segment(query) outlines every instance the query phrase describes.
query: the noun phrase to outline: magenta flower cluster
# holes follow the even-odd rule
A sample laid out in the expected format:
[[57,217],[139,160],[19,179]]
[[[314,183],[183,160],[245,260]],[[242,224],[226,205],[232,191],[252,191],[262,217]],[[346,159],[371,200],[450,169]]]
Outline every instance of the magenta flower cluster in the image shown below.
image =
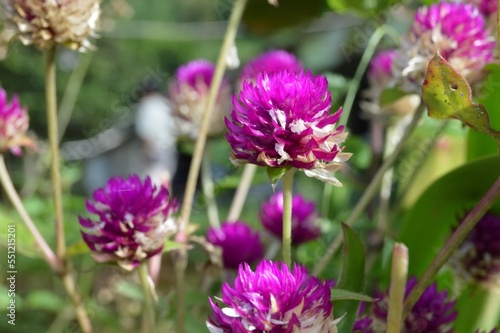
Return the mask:
[[[295,194],[292,199],[292,245],[298,245],[317,238],[321,235],[321,229],[317,223],[318,215],[315,203],[304,199],[300,194]],[[260,215],[261,222],[265,229],[280,239],[282,239],[283,227],[283,192],[278,192],[271,197],[269,201],[262,204]]]
[[341,109],[330,115],[331,99],[326,78],[322,76],[314,76],[309,72],[293,73],[289,71],[282,71],[275,73],[259,73],[255,84],[244,81],[239,97],[233,96],[233,108],[229,119],[225,119],[229,131],[226,137],[232,149],[230,156],[235,165],[249,163],[276,168],[283,167],[292,167],[305,170],[306,175],[316,177],[340,186],[340,182],[331,174],[341,167],[339,162],[347,160],[351,155],[341,153],[343,148],[339,145],[344,141],[346,135],[343,131],[343,126],[334,128],[341,114]]
[[0,88],[0,154],[9,151],[15,155],[19,156],[22,154],[21,147],[24,146],[32,146],[32,141],[25,135],[29,127],[29,118],[25,109],[20,105],[17,95],[13,96],[10,102],[8,102],[7,92],[4,89]]
[[330,300],[330,287],[328,283],[309,275],[304,266],[295,265],[291,270],[283,263],[263,261],[256,268],[254,273],[246,263],[240,266],[236,279],[232,287],[226,282],[222,287],[221,307],[210,298],[213,315],[207,322],[207,327],[211,333],[241,333],[254,332],[259,333],[298,332],[331,333],[336,332],[335,322],[332,315],[332,304]]
[[268,73],[278,72],[283,70],[287,70],[294,73],[297,73],[303,70],[302,63],[292,54],[283,50],[272,50],[264,53],[252,60],[245,66],[240,75],[240,80],[256,80],[259,74],[263,72]]
[[170,217],[177,209],[177,203],[171,200],[168,190],[164,187],[156,187],[148,176],[143,183],[138,176],[133,175],[126,179],[119,177],[110,179],[104,188],[97,189],[93,195],[93,201],[87,200],[86,206],[89,213],[97,215],[95,219],[83,217],[79,218],[80,224],[86,230],[81,232],[84,240],[92,251],[95,259],[100,262],[115,261],[122,267],[128,270],[134,269],[143,261],[161,252],[167,237],[175,231],[175,223]]
[[245,262],[249,264],[252,264],[264,257],[264,247],[260,239],[260,235],[257,231],[253,231],[247,224],[241,221],[237,221],[232,223],[227,222],[222,224],[220,228],[209,227],[207,234],[207,241],[212,244],[221,248],[224,268],[237,269],[241,263]]

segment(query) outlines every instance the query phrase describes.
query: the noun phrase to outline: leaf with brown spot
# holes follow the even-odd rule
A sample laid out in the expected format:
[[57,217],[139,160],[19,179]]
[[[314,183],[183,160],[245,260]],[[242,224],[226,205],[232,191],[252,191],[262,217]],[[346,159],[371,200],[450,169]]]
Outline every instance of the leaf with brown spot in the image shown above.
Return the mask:
[[483,105],[474,103],[471,89],[467,81],[438,53],[434,57],[429,64],[427,74],[422,89],[423,100],[427,107],[429,116],[436,119],[448,119],[453,118],[461,121],[468,126],[478,131],[491,136],[500,142],[500,132],[491,128],[489,116],[486,109]]

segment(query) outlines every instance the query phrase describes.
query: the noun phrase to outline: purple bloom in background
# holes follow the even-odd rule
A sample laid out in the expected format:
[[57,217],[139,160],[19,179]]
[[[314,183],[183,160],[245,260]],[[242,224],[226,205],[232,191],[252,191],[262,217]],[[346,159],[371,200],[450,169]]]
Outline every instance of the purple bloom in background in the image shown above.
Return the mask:
[[241,221],[237,221],[233,223],[223,223],[220,229],[209,227],[207,234],[207,241],[214,245],[219,246],[222,250],[222,256],[224,268],[237,269],[241,263],[245,262],[251,264],[263,258],[264,254],[264,248],[261,242],[259,233],[257,231],[253,231],[250,226]]
[[381,51],[371,60],[368,71],[368,77],[370,81],[371,85],[377,86],[381,89],[386,88],[388,84],[394,77],[393,71],[393,67],[394,59],[399,56],[399,51],[395,49],[388,49],[390,50]]
[[[202,116],[206,106],[210,86],[215,70],[215,66],[209,61],[200,59],[192,61],[178,68],[174,80],[171,82],[168,95],[173,107],[175,116],[176,116],[181,136],[186,136],[193,140],[197,138],[201,124]],[[223,80],[218,95],[214,112],[211,117],[209,129],[209,135],[216,135],[224,132],[224,123],[223,118],[228,113],[230,105],[230,87],[227,81]]]
[[260,73],[255,84],[244,82],[239,97],[233,96],[233,107],[230,118],[225,118],[228,129],[226,137],[233,150],[230,154],[232,162],[236,165],[248,163],[272,167],[293,167],[305,170],[306,175],[318,178],[341,187],[340,182],[333,176],[333,172],[339,169],[342,162],[348,159],[351,155],[341,152],[343,147],[338,146],[344,141],[347,134],[343,132],[344,126],[334,127],[341,115],[341,109],[330,115],[331,100],[327,79],[322,76],[314,76],[309,72],[296,74],[287,70],[275,73]]
[[[317,223],[318,215],[316,210],[316,206],[314,202],[307,201],[299,194],[295,194],[292,199],[292,244],[297,245],[318,238],[321,234],[321,229]],[[282,239],[283,225],[283,192],[278,192],[271,197],[269,201],[262,204],[260,215],[261,222],[267,230],[280,239]]]
[[21,107],[17,95],[13,96],[10,102],[8,102],[7,92],[4,89],[0,88],[0,154],[9,151],[15,155],[20,156],[22,153],[21,146],[33,146],[32,141],[25,135],[29,127],[29,118],[25,108]]
[[104,188],[97,189],[93,195],[93,201],[87,200],[86,205],[88,212],[99,216],[95,219],[79,217],[80,224],[87,230],[81,232],[84,240],[93,252],[94,257],[98,262],[115,261],[122,267],[128,270],[134,269],[143,261],[161,251],[167,236],[175,232],[175,224],[170,215],[177,210],[177,203],[172,201],[166,188],[154,186],[149,176],[143,183],[138,176],[133,175],[126,179],[118,177],[110,179]]
[[456,253],[450,262],[453,268],[467,281],[475,281],[481,283],[498,285],[500,281],[500,216],[487,212],[481,219],[461,245]]
[[[453,323],[458,315],[455,309],[455,302],[448,300],[448,295],[447,291],[438,292],[436,282],[426,289],[414,306],[404,323],[404,327],[402,331],[406,333],[453,333]],[[360,319],[355,323],[356,333],[382,333],[386,331],[386,324],[388,312],[388,296],[382,294],[378,300],[373,303],[370,314]],[[406,297],[415,286],[418,281],[413,277],[408,280],[406,288]],[[367,325],[371,319],[371,326]]]
[[270,261],[262,261],[253,272],[247,264],[241,264],[233,288],[227,282],[222,285],[222,296],[221,301],[225,304],[222,308],[209,299],[213,312],[213,318],[208,318],[207,327],[211,333],[244,333],[251,332],[262,333],[267,332],[279,333],[283,332],[332,333],[337,332],[332,313],[332,304],[330,300],[330,286],[328,282],[322,281],[308,274],[305,267],[295,264],[291,271],[284,263],[274,263]]
[[249,62],[244,68],[240,76],[241,81],[246,80],[255,81],[259,73],[264,72],[268,73],[277,72],[284,70],[287,70],[291,72],[297,73],[303,70],[302,64],[300,62],[294,55],[283,50],[272,50],[262,54]]
[[403,89],[420,93],[422,84],[427,71],[428,63],[434,55],[438,52],[461,74],[471,83],[477,82],[481,77],[480,69],[493,60],[493,54],[495,47],[495,40],[486,26],[484,18],[475,5],[452,2],[442,2],[419,8],[416,14],[407,40],[401,51],[401,56],[396,62],[396,71],[401,72],[404,78],[403,83]]
[[468,2],[473,4],[477,6],[479,10],[484,16],[488,18],[491,16],[496,16],[497,11],[498,7],[498,0],[468,0]]

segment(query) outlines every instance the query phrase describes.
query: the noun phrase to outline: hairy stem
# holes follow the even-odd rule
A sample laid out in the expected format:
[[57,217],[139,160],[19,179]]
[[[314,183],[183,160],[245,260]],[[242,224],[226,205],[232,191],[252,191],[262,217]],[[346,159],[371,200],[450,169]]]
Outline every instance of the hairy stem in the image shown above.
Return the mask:
[[149,275],[148,270],[147,262],[141,263],[138,268],[138,273],[141,285],[143,291],[144,301],[144,313],[145,321],[143,327],[142,333],[149,333],[154,332],[155,322],[155,304],[153,288],[154,288],[152,281]]
[[[421,104],[412,119],[399,143],[394,149],[393,153],[385,160],[375,175],[357,203],[348,219],[345,223],[349,226],[352,226],[358,219],[364,211],[372,199],[376,195],[385,172],[393,166],[406,143],[416,127],[425,109],[425,105]],[[316,266],[313,271],[314,276],[320,274],[341,245],[342,235],[338,235],[327,249],[325,253]]]
[[4,156],[0,153],[0,181],[4,189],[7,196],[21,217],[30,232],[33,236],[37,245],[38,245],[46,261],[54,272],[60,271],[61,267],[60,262],[44,238],[39,231],[26,210],[13,184],[5,164]]
[[254,164],[246,164],[244,167],[243,173],[239,184],[235,194],[228,214],[227,221],[234,222],[238,220],[240,216],[250,188],[252,183],[252,181],[258,166]]
[[430,285],[438,272],[448,260],[474,227],[500,196],[500,177],[498,177],[496,181],[484,196],[453,233],[446,243],[418,281],[417,285],[412,290],[406,299],[404,305],[405,316],[409,314],[411,310],[422,294],[425,289]]
[[66,291],[69,296],[73,306],[75,310],[76,316],[80,327],[83,333],[92,333],[93,331],[91,321],[85,308],[84,304],[75,284],[74,278],[71,272],[72,271],[70,267],[66,267],[64,273],[61,277],[64,286]]
[[387,333],[400,333],[403,322],[403,304],[406,287],[407,276],[408,272],[408,249],[403,243],[396,243],[393,250],[391,277],[391,281],[389,295],[389,304],[387,322]]
[[292,208],[293,186],[293,178],[295,170],[294,168],[290,168],[290,169],[286,171],[283,177],[283,239],[283,259],[286,265],[291,269],[291,249],[292,239],[291,235],[292,227]]

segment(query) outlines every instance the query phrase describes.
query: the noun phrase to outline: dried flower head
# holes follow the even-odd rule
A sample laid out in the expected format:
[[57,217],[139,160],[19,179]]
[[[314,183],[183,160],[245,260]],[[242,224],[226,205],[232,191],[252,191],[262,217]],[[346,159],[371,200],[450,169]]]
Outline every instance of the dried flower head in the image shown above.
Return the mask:
[[[317,223],[318,217],[315,203],[304,199],[300,194],[295,194],[292,199],[292,245],[298,245],[317,238],[321,235],[321,229]],[[260,215],[261,221],[266,230],[267,230],[280,239],[282,239],[283,227],[283,192],[278,192],[271,197],[269,201],[262,204]]]
[[17,35],[23,44],[28,45],[33,44],[41,49],[47,49],[52,47],[56,44],[60,44],[74,50],[83,51],[91,48],[91,44],[87,38],[94,36],[99,24],[100,10],[100,0],[94,0],[5,0],[6,18],[7,25],[17,31]]
[[395,65],[398,72],[402,73],[402,88],[407,91],[420,93],[429,62],[434,55],[438,52],[461,74],[472,84],[476,82],[481,78],[480,71],[487,64],[493,60],[493,53],[495,46],[495,40],[486,26],[484,18],[474,5],[454,2],[442,2],[422,7],[416,13],[408,38],[402,48],[400,57],[396,60]]
[[[185,136],[193,140],[197,138],[201,124],[202,117],[206,106],[210,86],[214,74],[215,68],[213,64],[206,60],[194,60],[178,68],[174,80],[170,83],[169,98],[173,106],[174,114],[178,121],[180,135]],[[223,118],[229,112],[231,90],[228,83],[225,79],[221,85],[216,102],[215,108],[211,118],[209,129],[209,135],[217,135],[223,133],[224,129],[224,123]]]
[[334,127],[339,119],[342,109],[330,115],[331,99],[326,78],[322,76],[314,76],[309,72],[296,74],[288,71],[282,71],[275,73],[260,73],[255,84],[245,82],[238,98],[233,95],[233,108],[231,112],[230,119],[226,118],[226,124],[229,130],[226,137],[233,150],[230,154],[232,162],[236,165],[248,163],[277,168],[284,167],[292,167],[304,170],[307,175],[341,186],[340,182],[333,176],[333,172],[339,169],[342,163],[349,158],[350,154],[343,153],[340,146],[347,134],[343,132],[344,126]]
[[216,246],[220,247],[222,251],[223,267],[231,269],[237,269],[241,263],[245,262],[251,264],[263,258],[264,254],[264,248],[258,232],[253,230],[245,223],[241,221],[237,221],[233,223],[223,223],[221,228],[209,228],[207,234],[207,241]]
[[258,56],[247,64],[242,71],[240,78],[242,81],[247,80],[255,82],[259,73],[264,72],[268,73],[277,72],[284,70],[288,70],[291,72],[297,73],[303,70],[302,64],[300,62],[294,55],[283,50],[272,50]]
[[4,89],[0,88],[0,154],[9,151],[15,155],[19,156],[22,154],[21,147],[24,146],[28,146],[32,147],[33,145],[32,141],[26,135],[29,125],[29,118],[26,109],[21,106],[16,95],[13,96],[10,102],[8,102],[7,94]]
[[93,201],[87,200],[86,206],[89,213],[96,214],[97,219],[79,217],[80,224],[87,230],[81,232],[84,240],[92,251],[94,257],[98,262],[115,261],[122,267],[128,270],[132,270],[145,260],[153,256],[161,251],[167,237],[175,232],[175,224],[171,216],[177,209],[177,203],[171,200],[168,190],[163,186],[156,188],[148,176],[143,183],[138,176],[133,175],[126,179],[118,177],[110,179],[104,188],[97,189],[93,195]]
[[[414,306],[405,321],[402,332],[407,333],[453,333],[453,323],[458,315],[455,309],[455,302],[449,300],[447,291],[438,292],[436,282],[426,289]],[[380,294],[377,301],[373,303],[370,314],[358,320],[355,324],[355,333],[381,333],[386,332],[388,311],[388,295]],[[406,297],[417,284],[417,279],[413,277],[408,280],[406,288]]]
[[330,285],[308,274],[304,266],[295,265],[291,271],[284,263],[275,263],[268,261],[262,261],[253,272],[247,264],[241,264],[233,287],[226,283],[222,287],[222,296],[221,300],[224,304],[223,309],[209,299],[213,312],[213,317],[207,321],[207,327],[211,333],[281,332],[300,333],[332,333],[337,332],[336,325],[332,313],[332,304],[330,300]]
[[480,283],[489,284],[500,285],[500,216],[490,213],[486,213],[481,219],[461,245],[456,253],[450,262],[459,275],[467,281],[475,281]]

